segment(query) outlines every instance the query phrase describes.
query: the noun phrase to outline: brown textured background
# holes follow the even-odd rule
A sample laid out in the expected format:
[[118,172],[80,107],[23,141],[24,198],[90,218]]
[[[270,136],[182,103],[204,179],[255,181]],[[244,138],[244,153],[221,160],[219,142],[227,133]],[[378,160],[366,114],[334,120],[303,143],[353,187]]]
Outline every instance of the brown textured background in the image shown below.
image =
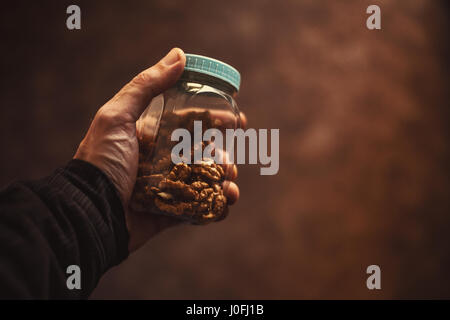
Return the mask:
[[[242,72],[243,83],[238,102],[250,120],[250,128],[280,128],[280,170],[277,176],[260,176],[257,166],[240,166],[241,199],[225,222],[205,227],[181,227],[165,231],[102,279],[92,298],[422,298],[450,298],[449,93],[448,6],[445,1],[430,0],[362,1],[284,1],[160,1],[17,1],[1,9],[1,77],[0,182],[2,186],[17,178],[36,178],[47,174],[70,159],[97,109],[137,72],[154,63],[173,46],[227,61]],[[65,8],[72,3],[80,5],[82,12],[82,31],[68,31],[65,26]],[[382,10],[382,31],[368,31],[365,26],[365,10],[369,4],[379,4]],[[372,263],[382,268],[382,291],[367,291],[365,268]]]

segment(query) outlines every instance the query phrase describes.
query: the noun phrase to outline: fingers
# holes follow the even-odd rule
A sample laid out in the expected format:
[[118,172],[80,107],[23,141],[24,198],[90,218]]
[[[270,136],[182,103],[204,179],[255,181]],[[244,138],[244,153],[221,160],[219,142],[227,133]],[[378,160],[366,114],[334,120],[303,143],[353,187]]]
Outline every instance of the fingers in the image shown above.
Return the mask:
[[[215,162],[220,165],[224,170],[225,174],[225,179],[228,180],[235,180],[237,177],[238,172],[237,170],[237,166],[234,164],[232,162],[227,151],[219,148],[215,148],[217,149],[214,149],[214,156],[218,161]],[[214,145],[214,142],[210,144]]]
[[227,180],[223,182],[223,190],[224,194],[226,197],[229,205],[233,205],[239,198],[239,189],[237,185],[233,182]]
[[238,170],[236,165],[231,163],[223,163],[225,164],[221,164],[221,165],[225,172],[225,179],[233,181],[237,179],[238,174]]
[[246,129],[247,127],[248,122],[247,119],[246,115],[242,112],[240,112],[240,126],[242,129]]
[[224,194],[227,198],[229,206],[233,204],[238,200],[239,196],[239,189],[237,185],[233,182],[237,177],[238,173],[236,165],[231,163],[228,153],[222,149],[216,149],[215,151],[219,156],[223,160],[221,165],[225,172],[225,180],[222,185]]
[[118,113],[127,116],[128,121],[133,122],[137,120],[148,105],[153,97],[158,95],[175,84],[181,75],[184,69],[186,59],[183,51],[178,48],[174,48],[162,59],[155,65],[143,71],[139,74],[130,82],[122,88],[110,102],[107,107],[113,109]]
[[229,179],[233,181],[237,179],[238,175],[238,169],[236,165],[234,163],[231,170],[230,178]]

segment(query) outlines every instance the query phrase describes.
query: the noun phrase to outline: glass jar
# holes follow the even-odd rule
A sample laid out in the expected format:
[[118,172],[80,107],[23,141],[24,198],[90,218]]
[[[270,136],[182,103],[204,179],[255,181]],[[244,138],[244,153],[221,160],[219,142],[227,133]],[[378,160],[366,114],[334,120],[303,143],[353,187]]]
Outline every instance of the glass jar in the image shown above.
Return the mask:
[[[240,129],[240,119],[238,107],[234,99],[240,87],[240,74],[236,69],[220,61],[198,55],[186,54],[186,66],[181,78],[174,86],[152,100],[137,122],[137,135],[139,143],[139,163],[137,179],[131,201],[131,210],[143,214],[161,214],[176,217],[197,224],[204,224],[223,219],[228,213],[227,199],[224,194],[223,182],[229,179],[233,171],[226,169],[232,167],[220,160],[225,158],[225,129]],[[171,135],[177,129],[186,129],[189,135],[189,148],[175,151],[174,147],[181,142]],[[210,139],[203,135],[207,129],[216,129],[216,133],[220,131],[224,139],[219,144],[218,135],[211,135]],[[199,124],[201,129],[199,141],[198,131]]]

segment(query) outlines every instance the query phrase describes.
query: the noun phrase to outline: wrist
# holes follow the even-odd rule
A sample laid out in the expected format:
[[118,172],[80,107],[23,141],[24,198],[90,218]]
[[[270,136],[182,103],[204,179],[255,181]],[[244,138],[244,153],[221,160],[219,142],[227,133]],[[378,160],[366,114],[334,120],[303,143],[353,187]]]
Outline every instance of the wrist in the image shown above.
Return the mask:
[[128,249],[130,253],[135,251],[141,247],[151,238],[160,232],[170,227],[183,224],[183,222],[175,218],[149,213],[135,213],[128,208],[125,212],[126,224],[129,235]]

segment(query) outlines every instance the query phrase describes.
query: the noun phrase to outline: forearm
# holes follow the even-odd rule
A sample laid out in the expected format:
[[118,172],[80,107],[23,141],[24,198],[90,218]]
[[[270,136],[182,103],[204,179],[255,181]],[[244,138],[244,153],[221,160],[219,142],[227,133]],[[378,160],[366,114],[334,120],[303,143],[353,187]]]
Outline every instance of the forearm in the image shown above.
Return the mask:
[[[59,169],[52,175],[39,181],[15,183],[0,193],[0,297],[9,298],[85,298],[92,292],[102,275],[112,266],[117,264],[128,256],[128,236],[122,204],[112,183],[99,169],[81,160],[72,160],[66,167]],[[67,276],[66,269],[69,265],[78,265],[81,270],[81,290],[69,290],[66,285]]]

